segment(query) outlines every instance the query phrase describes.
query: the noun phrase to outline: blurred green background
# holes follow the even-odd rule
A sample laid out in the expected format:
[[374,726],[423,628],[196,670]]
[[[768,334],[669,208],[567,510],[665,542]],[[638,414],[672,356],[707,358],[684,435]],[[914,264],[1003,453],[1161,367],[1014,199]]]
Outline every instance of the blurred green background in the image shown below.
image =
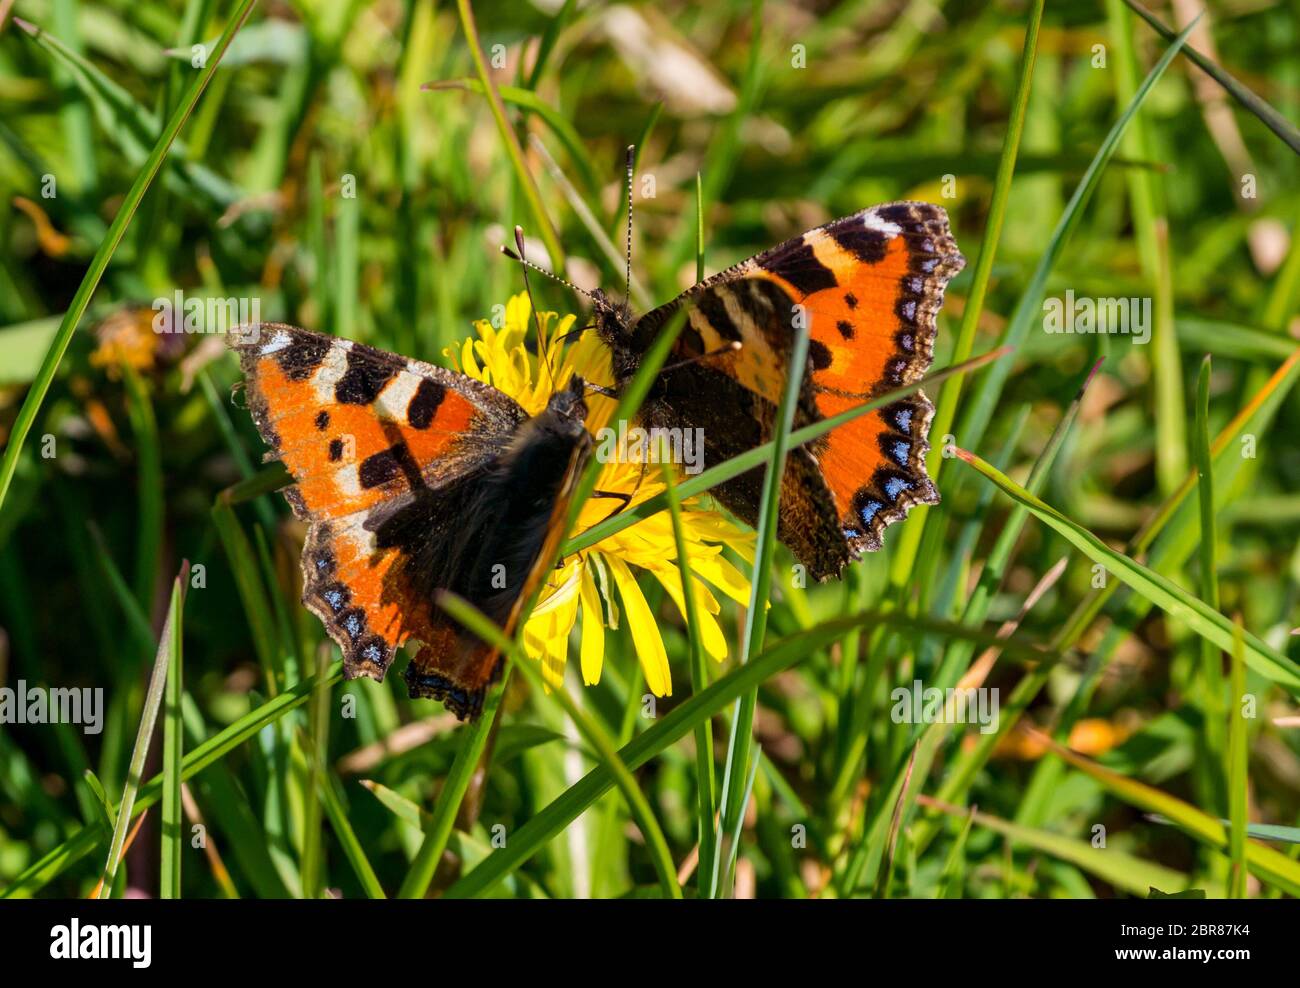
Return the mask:
[[[174,294],[257,300],[261,315],[433,360],[523,285],[498,249],[516,223],[580,285],[622,291],[623,148],[638,145],[634,271],[652,305],[695,280],[697,174],[710,273],[833,217],[896,198],[924,198],[947,207],[967,262],[942,311],[934,367],[1016,342],[1005,380],[974,371],[931,437],[944,505],[918,511],[843,582],[802,589],[776,581],[767,640],[803,634],[834,618],[885,609],[912,620],[817,638],[795,666],[761,682],[755,728],[762,755],[734,869],[713,892],[742,896],[1105,897],[1184,889],[1274,897],[1300,893],[1300,749],[1295,685],[1252,662],[1236,692],[1223,653],[1151,594],[1098,583],[1093,559],[939,448],[948,434],[1022,484],[1045,450],[1055,457],[1038,494],[1071,521],[1131,555],[1247,628],[1292,671],[1300,591],[1300,412],[1282,363],[1294,353],[1300,172],[1293,148],[1180,54],[1145,96],[1084,203],[1070,198],[1168,43],[1117,0],[1045,5],[1020,139],[1010,141],[1032,2],[473,3],[484,62],[531,180],[523,181],[485,95],[455,3],[259,3],[228,48],[128,225],[36,413],[0,512],[0,681],[105,688],[105,730],[0,725],[0,895],[88,895],[101,876],[172,585],[182,558],[205,568],[183,609],[185,750],[235,724],[236,739],[188,782],[180,837],[148,810],[114,889],[158,894],[161,849],[179,841],[184,896],[366,895],[400,890],[464,734],[438,705],[409,701],[398,676],[337,686],[313,719],[310,703],[258,717],[314,671],[322,629],[296,602],[298,530],[278,495],[213,511],[217,494],[256,472],[263,447],[230,394],[237,370],[215,335],[158,338],[147,327],[152,300]],[[0,14],[0,436],[5,442],[74,297],[168,119],[185,106],[238,2],[19,0]],[[662,894],[664,883],[618,791],[594,798],[574,784],[600,760],[553,701],[517,682],[431,883],[436,892],[531,896]],[[1289,120],[1300,119],[1300,3],[1212,3],[1188,43]],[[573,698],[620,744],[635,740],[690,696],[686,636],[672,603],[646,581],[680,688],[648,719],[630,638],[611,632],[602,684],[584,689],[570,665]],[[1051,573],[986,682],[1002,697],[998,735],[895,723],[888,694],[898,684],[952,685]],[[686,731],[635,772],[690,895],[699,894],[696,735]],[[1074,295],[1152,299],[1155,338],[1044,333],[1041,298]],[[1217,503],[1207,519],[1184,481],[1198,458],[1198,374],[1208,352],[1206,433],[1230,430],[1213,472]],[[1027,723],[1101,761],[1111,775],[1052,756]],[[1057,448],[1048,442],[1097,358],[1106,360]],[[574,312],[579,300],[534,281],[542,307]],[[1240,845],[1216,819],[1278,827]],[[1152,9],[1177,31],[1197,12],[1179,0]],[[720,781],[731,704],[711,720]],[[744,610],[724,603],[725,628],[736,643]],[[1208,543],[1216,547],[1212,581],[1199,568]],[[155,740],[145,778],[165,769]],[[1159,538],[1130,543],[1155,518]]]

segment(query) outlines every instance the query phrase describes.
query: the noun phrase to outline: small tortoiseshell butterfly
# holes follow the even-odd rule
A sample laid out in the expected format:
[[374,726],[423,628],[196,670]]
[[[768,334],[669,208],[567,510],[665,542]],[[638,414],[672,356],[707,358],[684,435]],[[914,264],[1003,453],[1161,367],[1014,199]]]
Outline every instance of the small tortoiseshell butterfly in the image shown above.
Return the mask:
[[[596,329],[612,350],[616,385],[625,386],[666,321],[685,306],[688,320],[639,414],[645,426],[703,430],[705,466],[713,466],[769,440],[786,377],[796,318],[804,320],[809,332],[809,354],[794,427],[838,414],[881,393],[919,380],[931,364],[938,312],[947,282],[964,266],[942,208],[925,202],[897,202],[869,208],[815,229],[704,280],[670,302],[639,317],[596,291]],[[847,563],[881,547],[884,527],[903,518],[912,505],[938,503],[939,496],[926,471],[927,434],[934,407],[920,391],[842,426],[789,454],[781,495],[778,537],[820,581],[839,574]],[[762,469],[754,469],[713,489],[715,496],[741,520],[755,525],[761,497]]]
[[[495,651],[435,607],[435,590],[455,591],[508,631],[561,541],[570,496],[594,444],[585,426],[584,382],[575,376],[531,419],[507,394],[464,375],[359,344],[280,324],[261,324],[233,343],[248,383],[249,406],[261,435],[297,482],[284,492],[296,516],[309,523],[303,558],[304,600],[342,649],[346,676],[382,679],[398,648],[409,638],[423,644],[404,674],[412,696],[439,698],[462,719],[476,717],[501,663]],[[785,379],[796,319],[805,318],[811,340],[795,425],[806,425],[922,377],[931,362],[936,317],[947,281],[964,266],[941,207],[907,202],[874,207],[818,228],[718,274],[639,318],[596,291],[596,329],[612,350],[616,385],[625,386],[668,318],[685,307],[687,323],[639,415],[651,427],[703,429],[705,464],[712,466],[768,440]],[[915,504],[939,501],[924,464],[932,406],[919,391],[790,452],[782,492],[779,536],[818,580],[837,575],[846,563],[881,546],[881,532]],[[714,489],[719,501],[752,526],[758,517],[762,473],[755,469]]]
[[546,409],[532,418],[508,395],[468,376],[356,343],[286,325],[262,323],[231,339],[247,382],[248,406],[272,457],[281,459],[297,483],[283,491],[295,515],[309,524],[303,555],[303,600],[341,647],[347,679],[365,675],[381,681],[397,650],[410,637],[423,645],[404,673],[411,696],[438,698],[461,719],[476,717],[501,664],[496,652],[435,606],[434,591],[445,588],[465,598],[507,631],[514,624],[518,604],[535,590],[559,544],[570,495],[593,444],[585,424],[584,382],[576,376],[552,396]]

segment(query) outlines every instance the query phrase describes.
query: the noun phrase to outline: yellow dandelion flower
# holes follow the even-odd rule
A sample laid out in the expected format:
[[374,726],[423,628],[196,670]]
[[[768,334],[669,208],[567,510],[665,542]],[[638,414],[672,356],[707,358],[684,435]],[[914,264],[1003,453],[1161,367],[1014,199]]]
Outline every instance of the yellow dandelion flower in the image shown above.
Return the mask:
[[[685,599],[670,514],[660,511],[565,559],[548,579],[522,636],[527,655],[541,662],[548,685],[561,684],[572,632],[581,617],[579,660],[583,681],[589,685],[599,682],[604,658],[605,630],[625,621],[651,691],[660,696],[672,693],[671,673],[656,619],[637,582],[636,571],[649,571],[684,615]],[[563,338],[573,327],[575,316],[539,313],[547,343],[546,367],[524,345],[534,321],[527,294],[511,297],[497,327],[487,321],[475,322],[476,335],[447,352],[459,370],[510,395],[531,416],[543,411],[552,392],[576,373],[589,383],[612,387],[608,351],[593,333],[583,333],[567,348]],[[754,536],[692,498],[683,503],[683,528],[693,573],[693,585],[704,651],[719,661],[727,656],[727,642],[717,619],[721,609],[715,590],[747,606],[750,590],[748,578],[722,553],[727,545],[752,564]],[[665,490],[659,466],[616,455],[604,462],[596,483],[597,490],[631,496],[625,511]],[[617,402],[594,393],[588,397],[587,429],[596,436],[611,421]],[[620,501],[593,497],[581,508],[576,531],[583,531],[606,518]]]

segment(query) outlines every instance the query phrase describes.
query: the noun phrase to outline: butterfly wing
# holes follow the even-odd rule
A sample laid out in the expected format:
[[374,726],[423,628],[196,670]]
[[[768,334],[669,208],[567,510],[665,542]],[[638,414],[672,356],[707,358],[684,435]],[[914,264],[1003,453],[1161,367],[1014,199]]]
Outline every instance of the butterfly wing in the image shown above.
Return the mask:
[[[419,549],[408,554],[408,568],[425,576],[417,581],[424,585],[449,589],[475,605],[509,637],[517,627],[525,607],[548,576],[558,556],[576,483],[591,453],[592,441],[582,422],[587,410],[581,402],[583,382],[575,376],[569,389],[576,400],[570,412],[557,412],[553,404],[520,428],[489,474],[476,482],[456,511],[433,512],[460,527],[460,533],[444,540],[438,548],[445,561],[421,560]],[[463,718],[479,714],[487,687],[497,676],[501,664],[497,651],[462,629],[457,634],[463,645],[459,652],[427,647],[418,653],[404,672],[411,696],[432,696],[443,700]],[[404,542],[403,526],[383,520],[374,526],[382,540]],[[426,535],[416,533],[417,544],[431,547]],[[416,502],[417,529],[427,527],[420,519]]]
[[[808,232],[714,276],[639,320],[632,330],[633,347],[641,348],[677,307],[688,307],[688,324],[677,343],[678,358],[716,351],[737,340],[740,350],[704,360],[708,370],[686,369],[685,377],[724,376],[730,388],[718,381],[729,407],[743,390],[764,432],[783,390],[796,318],[806,320],[810,338],[806,382],[797,418],[799,424],[838,414],[878,394],[920,379],[931,364],[938,312],[947,283],[965,264],[949,231],[945,210],[925,202],[899,202],[870,208]],[[927,433],[934,406],[919,392],[842,426],[792,456],[783,485],[782,538],[819,579],[838,573],[844,562],[880,548],[883,528],[904,517],[913,504],[938,502],[938,494],[926,473]],[[717,490],[721,500],[752,524],[756,511],[757,480],[749,476]],[[718,431],[716,394],[710,399],[713,415],[702,420]]]
[[282,324],[259,324],[232,341],[245,375],[249,409],[272,457],[281,459],[297,483],[283,491],[296,516],[310,524],[303,554],[304,604],[319,617],[344,654],[345,676],[382,679],[397,649],[410,637],[423,642],[422,664],[431,675],[443,668],[447,705],[464,717],[495,671],[489,648],[465,638],[433,604],[409,560],[413,542],[386,541],[376,535],[377,522],[417,502],[426,512],[428,525],[418,546],[434,557],[457,530],[456,510],[528,417],[510,397],[469,377],[363,345]]

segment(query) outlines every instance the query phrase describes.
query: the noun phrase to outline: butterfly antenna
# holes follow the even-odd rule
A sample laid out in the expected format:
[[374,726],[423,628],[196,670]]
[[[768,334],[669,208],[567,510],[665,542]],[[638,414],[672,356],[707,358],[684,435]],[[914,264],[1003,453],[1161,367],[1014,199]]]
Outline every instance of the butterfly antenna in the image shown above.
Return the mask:
[[633,182],[634,181],[635,145],[629,145],[626,152],[627,186],[627,213],[625,287],[625,304],[630,305],[630,294],[632,243]]
[[597,309],[609,310],[610,306],[604,301],[566,279],[525,258],[522,254],[503,245],[500,248],[502,254],[517,262],[560,284],[574,293],[587,299]]
[[546,369],[552,393],[556,390],[555,380],[549,359],[549,348],[546,340],[542,322],[532,292],[528,277],[528,269],[531,265],[525,260],[525,241],[522,227],[516,225],[514,229],[515,240],[519,255],[519,259],[523,261],[522,272],[526,291],[535,320],[538,345],[538,351],[541,362]]

